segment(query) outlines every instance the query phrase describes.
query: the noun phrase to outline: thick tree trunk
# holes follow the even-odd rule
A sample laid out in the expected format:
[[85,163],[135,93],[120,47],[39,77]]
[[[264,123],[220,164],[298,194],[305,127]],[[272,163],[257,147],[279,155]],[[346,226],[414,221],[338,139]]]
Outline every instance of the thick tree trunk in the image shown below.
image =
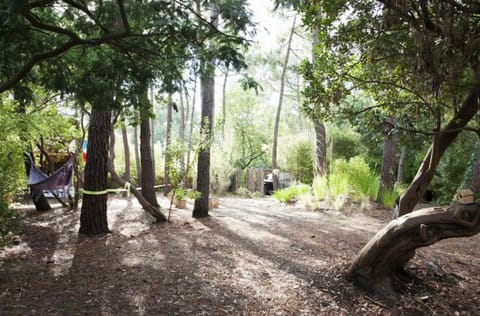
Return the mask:
[[[210,145],[213,134],[214,118],[215,96],[215,57],[208,61],[203,61],[203,72],[200,79],[201,91],[201,105],[202,109],[201,114],[201,137],[203,145],[198,155],[197,176],[197,191],[201,192],[201,197],[195,200],[194,204],[194,208],[192,216],[196,218],[208,217],[210,186]],[[214,26],[218,26],[218,8],[215,0],[211,5],[210,20]]]
[[440,240],[448,238],[472,236],[480,232],[480,203],[465,205],[458,204],[447,208],[429,208],[416,211],[392,221],[375,235],[359,253],[356,257],[346,273],[347,280],[365,289],[381,294],[395,290],[401,290],[403,281],[407,275],[405,269],[408,262],[414,255],[417,248],[429,246]]
[[442,156],[446,150],[462,130],[479,110],[480,85],[475,85],[469,95],[464,101],[459,110],[443,130],[438,134],[437,146],[431,146],[424,159],[414,179],[408,188],[401,197],[397,206],[395,215],[401,216],[412,211],[425,192],[426,188],[433,178],[435,170]]
[[[110,111],[98,111],[94,105],[91,113],[88,137],[87,159],[84,172],[84,190],[92,192],[97,192],[107,190],[107,172],[108,152],[110,129],[111,124],[110,119],[111,115]],[[84,193],[80,219],[80,227],[79,232],[89,236],[109,233],[107,218],[107,193],[103,194],[92,194]]]
[[121,128],[122,137],[124,152],[125,165],[124,168],[125,170],[123,179],[128,182],[130,182],[130,166],[131,168],[130,159],[130,151],[128,137],[127,129],[125,123],[122,123]]
[[140,128],[140,147],[141,169],[141,180],[142,194],[148,202],[156,207],[160,205],[157,203],[156,193],[154,187],[154,176],[151,146],[150,140],[151,136],[150,131],[150,121],[148,117],[143,117]]
[[201,139],[205,140],[206,146],[202,146],[198,154],[197,175],[197,191],[201,192],[201,197],[195,200],[193,213],[193,217],[197,218],[208,217],[208,205],[210,178],[210,140],[212,136],[213,128],[213,124],[214,90],[214,76],[213,75],[202,76],[201,81],[202,112],[201,131]]
[[396,181],[401,184],[404,183],[404,178],[405,166],[408,154],[408,147],[404,145],[402,148],[401,154],[399,160],[398,166],[397,177]]
[[325,175],[327,171],[326,160],[326,135],[325,126],[322,121],[318,119],[313,120],[315,132],[315,176],[321,176]]
[[381,200],[382,196],[385,192],[389,192],[393,191],[395,183],[396,150],[396,136],[393,130],[395,123],[395,118],[390,117],[385,124],[384,137],[382,160],[379,190],[377,200]]
[[[287,49],[283,66],[281,77],[281,82],[279,96],[279,100],[276,113],[274,128],[273,142],[272,151],[272,170],[277,169],[277,157],[278,137],[280,120],[281,110],[283,102],[284,92],[285,87],[286,75],[290,53],[291,45],[295,28],[296,20],[296,15],[295,15],[287,44]],[[280,187],[278,175],[276,172],[272,172],[273,188],[275,191]]]

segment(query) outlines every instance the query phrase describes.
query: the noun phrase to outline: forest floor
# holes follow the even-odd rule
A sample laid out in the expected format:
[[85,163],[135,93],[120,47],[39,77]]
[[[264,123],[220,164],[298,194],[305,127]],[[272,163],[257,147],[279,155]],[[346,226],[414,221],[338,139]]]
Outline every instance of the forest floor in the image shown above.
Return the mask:
[[[300,204],[284,205],[270,198],[247,199],[230,197],[220,198],[220,207],[210,212],[210,218],[198,220],[191,218],[192,203],[186,210],[173,209],[170,223],[155,224],[133,199],[110,197],[109,202],[109,223],[113,233],[100,238],[86,238],[78,235],[79,212],[59,209],[42,213],[25,211],[17,245],[10,245],[0,250],[0,315],[476,315],[480,314],[480,236],[466,239],[445,240],[433,246],[419,250],[409,265],[409,272],[416,277],[404,293],[377,297],[357,289],[343,279],[343,274],[352,258],[375,233],[390,220],[391,212],[373,207],[362,210],[357,204],[342,212],[329,209],[310,211]],[[161,206],[168,205],[167,199],[159,196]]]

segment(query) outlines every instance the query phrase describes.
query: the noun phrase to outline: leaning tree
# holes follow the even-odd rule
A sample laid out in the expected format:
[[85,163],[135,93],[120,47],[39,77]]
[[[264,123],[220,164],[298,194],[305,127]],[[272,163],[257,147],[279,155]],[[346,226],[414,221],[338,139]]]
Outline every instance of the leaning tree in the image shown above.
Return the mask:
[[[370,113],[364,116],[369,122],[376,121],[381,117],[395,117],[395,129],[411,132],[419,131],[431,137],[432,143],[413,181],[399,200],[397,211],[400,217],[390,223],[373,238],[355,258],[347,273],[347,279],[366,288],[393,289],[404,273],[406,264],[413,256],[417,248],[427,246],[444,238],[468,236],[478,233],[480,208],[478,204],[453,206],[448,208],[423,210],[412,212],[432,179],[437,165],[448,147],[462,131],[469,130],[480,133],[472,119],[478,111],[480,92],[480,18],[478,14],[480,7],[477,1],[443,1],[439,0],[423,1],[386,0],[336,1],[324,0],[305,3],[296,1],[298,9],[305,13],[303,22],[318,29],[319,40],[315,51],[317,57],[313,64],[307,63],[303,69],[309,85],[305,91],[308,103],[304,109],[317,117],[336,119],[342,116],[357,116],[361,113]],[[377,101],[372,107],[359,109],[346,102],[345,96],[355,94],[361,90],[371,96]]]

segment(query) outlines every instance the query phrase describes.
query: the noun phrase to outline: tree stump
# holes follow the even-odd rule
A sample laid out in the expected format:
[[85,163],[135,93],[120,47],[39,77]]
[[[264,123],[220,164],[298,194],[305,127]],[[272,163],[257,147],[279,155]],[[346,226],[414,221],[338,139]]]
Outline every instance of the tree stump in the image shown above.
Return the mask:
[[391,292],[399,289],[405,279],[406,273],[405,268],[408,262],[415,254],[415,249],[431,245],[442,239],[460,237],[467,237],[477,234],[480,230],[480,204],[474,203],[466,205],[459,204],[443,208],[437,207],[422,209],[400,217],[392,221],[374,236],[355,257],[346,274],[347,280],[367,290],[379,293]]

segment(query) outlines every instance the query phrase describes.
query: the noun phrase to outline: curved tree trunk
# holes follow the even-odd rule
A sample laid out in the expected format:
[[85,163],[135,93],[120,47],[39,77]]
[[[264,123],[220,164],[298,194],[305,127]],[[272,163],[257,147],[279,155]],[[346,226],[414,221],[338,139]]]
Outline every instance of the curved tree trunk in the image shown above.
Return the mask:
[[[88,134],[88,153],[84,173],[84,190],[96,192],[107,190],[107,173],[108,151],[110,130],[111,124],[110,119],[111,115],[110,111],[100,111],[94,106],[91,112],[90,123]],[[98,195],[84,193],[80,218],[80,226],[79,233],[90,236],[109,233],[107,218],[107,201],[108,197],[107,193]]]
[[408,188],[401,197],[398,204],[395,215],[401,216],[412,211],[425,192],[426,188],[433,178],[435,170],[442,156],[446,150],[462,130],[479,110],[480,85],[476,84],[472,89],[469,95],[464,101],[459,110],[449,123],[440,133],[436,142],[438,145],[430,147],[414,179]]
[[480,232],[480,203],[465,205],[460,204],[445,208],[429,208],[416,211],[392,221],[375,235],[359,253],[354,260],[346,274],[347,280],[363,288],[380,294],[389,291],[401,289],[403,281],[407,275],[405,271],[406,264],[414,255],[417,248],[429,246],[440,240],[448,238],[472,236]]
[[[159,209],[151,204],[143,197],[142,193],[139,192],[134,185],[130,185],[130,189],[131,193],[135,196],[141,205],[143,209],[153,216],[157,222],[164,222],[168,220],[163,213],[161,213]],[[125,186],[126,181],[121,178],[116,172],[114,168],[113,161],[109,158],[108,165],[108,171],[110,172],[112,180],[121,186]]]

